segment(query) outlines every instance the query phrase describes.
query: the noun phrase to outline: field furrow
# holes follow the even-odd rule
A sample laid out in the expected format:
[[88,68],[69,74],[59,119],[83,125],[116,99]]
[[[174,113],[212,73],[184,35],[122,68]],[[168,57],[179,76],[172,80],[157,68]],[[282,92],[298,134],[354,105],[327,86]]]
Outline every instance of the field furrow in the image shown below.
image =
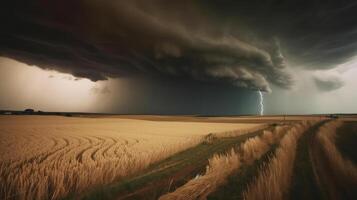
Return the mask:
[[177,153],[201,143],[204,136],[210,133],[220,133],[235,130],[240,130],[245,133],[254,128],[261,126],[261,124],[229,124],[219,123],[218,127],[216,123],[190,122],[165,122],[112,118],[74,118],[46,116],[10,116],[0,119],[0,199],[58,199],[68,196],[81,194],[94,188],[116,182],[142,172],[148,167]]

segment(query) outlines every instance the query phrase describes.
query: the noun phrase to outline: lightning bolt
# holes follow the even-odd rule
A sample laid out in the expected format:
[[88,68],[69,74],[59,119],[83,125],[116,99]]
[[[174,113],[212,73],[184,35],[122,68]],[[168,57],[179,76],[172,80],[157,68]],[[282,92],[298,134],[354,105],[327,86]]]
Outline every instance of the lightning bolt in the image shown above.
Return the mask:
[[260,115],[264,115],[264,107],[263,100],[264,102],[263,94],[259,89],[258,94],[259,92],[260,102]]

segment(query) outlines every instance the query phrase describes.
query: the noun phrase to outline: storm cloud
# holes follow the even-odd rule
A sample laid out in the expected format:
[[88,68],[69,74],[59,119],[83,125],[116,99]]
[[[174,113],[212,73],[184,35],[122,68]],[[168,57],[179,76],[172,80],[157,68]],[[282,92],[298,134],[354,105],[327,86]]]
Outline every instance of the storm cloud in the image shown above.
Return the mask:
[[351,13],[355,10],[355,4],[351,1],[336,5],[332,3],[322,5],[316,1],[280,3],[273,1],[253,1],[249,3],[236,1],[172,1],[158,0],[148,1],[140,0],[126,1],[122,0],[116,1],[85,0],[81,1],[58,0],[49,2],[45,1],[15,1],[2,5],[1,18],[3,26],[0,35],[0,54],[43,68],[68,73],[81,78],[87,78],[93,81],[104,80],[108,78],[135,76],[172,76],[178,78],[210,82],[222,82],[255,90],[270,91],[270,83],[288,89],[293,83],[291,75],[287,72],[289,67],[287,63],[304,66],[309,69],[328,69],[354,55],[357,48],[356,37],[357,30]]
[[250,31],[250,36],[261,38],[268,38],[273,35],[277,37],[281,40],[281,44],[284,54],[289,61],[306,69],[329,69],[333,68],[338,64],[345,62],[350,58],[357,54],[357,24],[355,20],[357,16],[357,2],[352,0],[331,1],[311,0],[302,0],[280,1],[272,0],[262,1],[258,0],[246,1],[237,1],[229,0],[225,1],[209,0],[203,0],[200,2],[205,2],[209,4],[208,8],[218,16],[226,20],[235,21],[240,27]]
[[344,82],[339,78],[336,76],[327,76],[321,77],[315,76],[314,79],[314,81],[318,89],[325,92],[336,90],[344,86]]

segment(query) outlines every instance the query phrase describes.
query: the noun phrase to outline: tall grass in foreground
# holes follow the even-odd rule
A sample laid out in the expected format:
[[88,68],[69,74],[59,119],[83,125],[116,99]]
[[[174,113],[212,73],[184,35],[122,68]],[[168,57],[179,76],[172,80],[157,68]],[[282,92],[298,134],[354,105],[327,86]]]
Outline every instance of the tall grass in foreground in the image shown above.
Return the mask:
[[341,154],[336,147],[335,142],[336,135],[337,131],[335,130],[344,124],[340,121],[332,121],[319,128],[318,132],[317,137],[319,141],[323,148],[324,152],[328,159],[330,164],[335,171],[335,172],[344,183],[353,187],[357,187],[357,166],[353,164],[350,160],[344,158]]
[[263,135],[260,137],[256,137],[249,139],[244,143],[241,146],[240,151],[240,155],[242,155],[242,161],[246,164],[250,164],[261,157],[261,156],[269,150],[270,146],[278,142],[290,127],[286,126],[276,126],[273,132],[271,131],[265,130],[263,131]]
[[244,199],[249,200],[256,200],[267,199],[282,200],[286,195],[288,191],[291,180],[292,171],[293,169],[297,143],[298,139],[306,130],[311,124],[304,122],[303,123],[296,125],[291,129],[287,133],[283,138],[280,143],[280,147],[276,151],[276,153],[274,157],[270,159],[266,166],[264,166],[259,174],[243,193]]
[[249,139],[241,145],[238,151],[232,150],[226,154],[215,154],[210,160],[209,158],[209,163],[203,176],[198,176],[188,182],[184,185],[173,192],[167,194],[160,197],[160,200],[167,200],[178,199],[187,200],[202,199],[206,199],[208,195],[216,190],[220,186],[226,182],[227,177],[235,171],[239,169],[242,164],[251,164],[253,161],[258,159],[268,151],[270,147],[270,145],[276,143],[282,136],[288,128],[287,126],[277,126],[273,132],[265,130],[262,136],[258,136]]
[[196,199],[206,199],[207,195],[216,189],[216,187],[224,183],[227,176],[234,170],[240,167],[241,164],[239,155],[232,149],[230,152],[225,155],[220,155],[216,154],[209,160],[209,164],[206,169],[205,175],[197,177],[178,189],[173,193],[168,194],[163,196],[159,198],[160,200],[173,199],[181,199],[185,200]]

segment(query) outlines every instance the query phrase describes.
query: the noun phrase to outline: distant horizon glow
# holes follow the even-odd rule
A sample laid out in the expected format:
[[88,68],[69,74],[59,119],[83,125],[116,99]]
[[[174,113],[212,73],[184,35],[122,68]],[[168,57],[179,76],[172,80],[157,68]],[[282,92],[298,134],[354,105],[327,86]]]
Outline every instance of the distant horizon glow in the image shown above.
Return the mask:
[[3,73],[0,76],[0,78],[7,84],[2,84],[0,87],[1,96],[2,100],[0,104],[1,109],[9,109],[22,110],[26,108],[32,108],[36,110],[49,111],[81,111],[79,112],[91,111],[96,97],[92,93],[93,88],[96,87],[96,83],[86,79],[77,79],[72,75],[50,70],[44,70],[37,67],[28,65],[5,57],[0,57],[0,68]]

